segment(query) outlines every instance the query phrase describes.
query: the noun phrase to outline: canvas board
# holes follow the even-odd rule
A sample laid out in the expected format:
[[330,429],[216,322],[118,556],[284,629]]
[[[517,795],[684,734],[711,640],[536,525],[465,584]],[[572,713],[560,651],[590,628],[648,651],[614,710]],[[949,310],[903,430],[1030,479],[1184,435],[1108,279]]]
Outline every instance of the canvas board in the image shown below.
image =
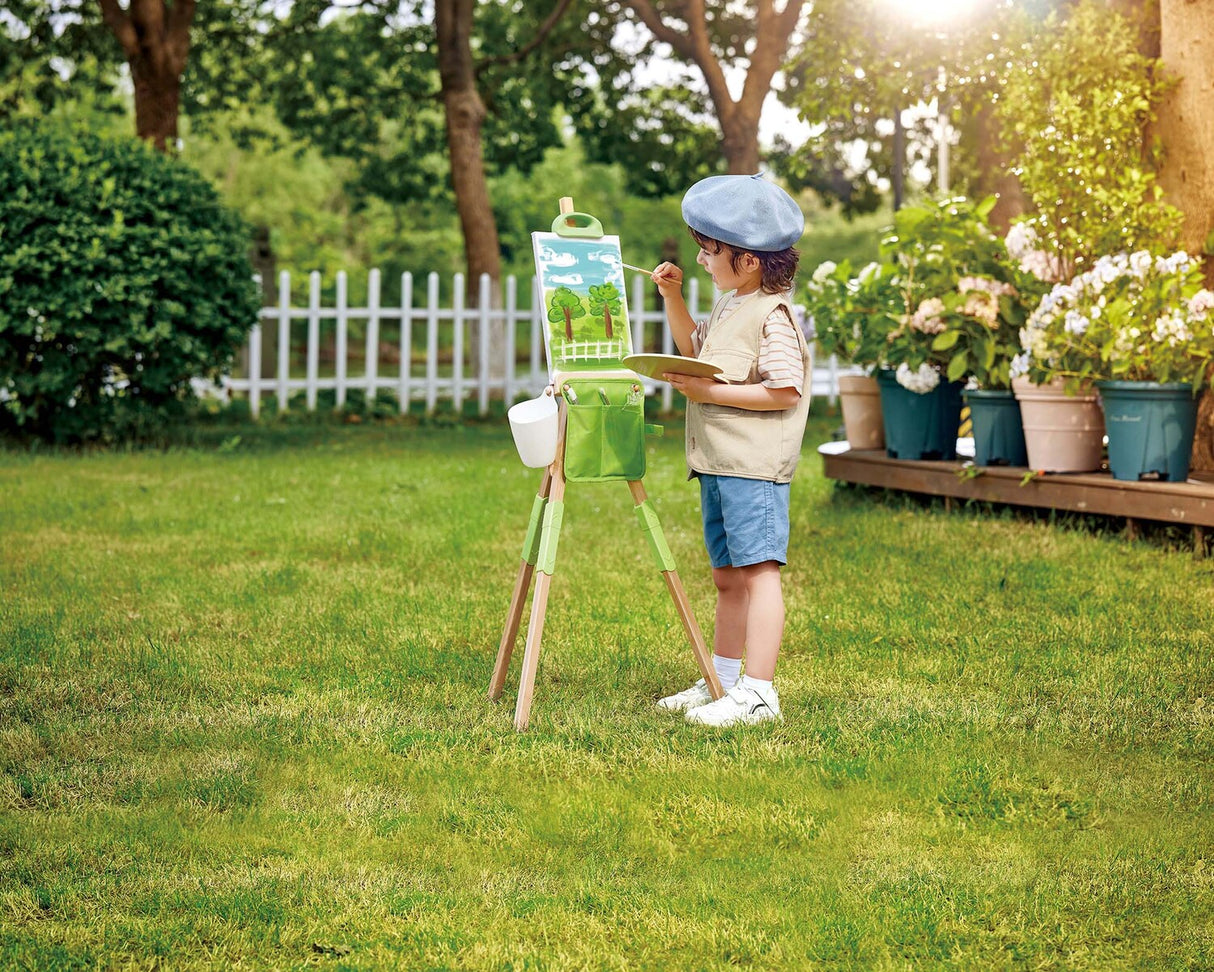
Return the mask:
[[532,236],[536,269],[543,301],[545,345],[550,379],[555,372],[621,369],[622,359],[632,353],[632,341],[619,239],[616,235],[588,239],[569,237],[549,232],[534,232]]

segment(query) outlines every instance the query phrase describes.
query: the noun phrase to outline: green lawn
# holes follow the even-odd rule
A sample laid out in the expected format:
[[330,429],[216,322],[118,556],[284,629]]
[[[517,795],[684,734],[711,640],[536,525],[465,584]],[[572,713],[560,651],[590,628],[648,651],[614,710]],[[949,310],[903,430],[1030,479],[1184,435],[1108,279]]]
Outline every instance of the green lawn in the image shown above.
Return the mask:
[[[687,686],[697,673],[622,484],[570,486],[529,732],[511,729],[521,643],[502,702],[485,695],[538,474],[518,464],[505,425],[291,424],[214,431],[212,447],[77,455],[0,453],[0,968],[620,969],[1214,968],[1214,560],[1197,561],[1164,533],[1130,544],[1114,531],[978,508],[956,511],[824,481],[814,449],[838,419],[815,417],[793,493],[793,539],[785,582],[789,624],[777,676],[786,721],[742,730],[704,731],[652,709],[656,696]],[[713,594],[699,535],[698,492],[684,480],[679,429],[652,443],[647,483],[702,627],[711,632]]]

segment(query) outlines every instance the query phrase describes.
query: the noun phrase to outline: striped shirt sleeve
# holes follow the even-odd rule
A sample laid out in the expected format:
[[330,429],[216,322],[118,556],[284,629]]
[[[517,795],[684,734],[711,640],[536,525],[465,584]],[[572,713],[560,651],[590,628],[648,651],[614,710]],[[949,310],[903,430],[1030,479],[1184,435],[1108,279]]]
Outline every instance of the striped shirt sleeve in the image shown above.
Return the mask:
[[764,322],[760,344],[757,369],[762,384],[769,388],[794,387],[799,394],[803,394],[805,375],[804,363],[794,325],[782,308],[777,307]]
[[708,320],[699,320],[696,324],[692,332],[691,337],[693,356],[698,357],[702,349],[707,332]]

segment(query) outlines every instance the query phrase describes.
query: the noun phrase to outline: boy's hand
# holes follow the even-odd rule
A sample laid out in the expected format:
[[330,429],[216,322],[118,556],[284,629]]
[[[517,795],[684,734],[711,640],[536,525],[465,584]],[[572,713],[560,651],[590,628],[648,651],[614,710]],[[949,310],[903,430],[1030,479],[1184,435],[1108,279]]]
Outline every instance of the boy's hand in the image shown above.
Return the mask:
[[681,296],[681,291],[683,280],[683,271],[671,262],[663,262],[656,267],[651,274],[651,278],[658,288],[659,292],[663,299],[669,299],[676,296]]
[[714,390],[723,386],[714,379],[674,373],[667,373],[663,376],[670,382],[674,389],[685,395],[689,400],[699,403],[712,403]]

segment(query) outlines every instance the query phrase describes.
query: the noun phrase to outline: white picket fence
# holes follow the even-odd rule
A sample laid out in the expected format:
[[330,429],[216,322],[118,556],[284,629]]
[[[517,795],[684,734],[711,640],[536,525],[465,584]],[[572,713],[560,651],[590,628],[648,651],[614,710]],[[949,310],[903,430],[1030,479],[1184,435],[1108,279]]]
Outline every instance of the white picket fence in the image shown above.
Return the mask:
[[[451,307],[440,306],[440,274],[431,271],[425,279],[425,303],[415,307],[415,283],[412,273],[402,274],[399,306],[383,306],[380,271],[372,268],[368,273],[366,306],[349,306],[347,273],[339,270],[335,280],[335,307],[321,306],[322,274],[310,272],[307,307],[291,306],[291,274],[280,272],[277,306],[262,308],[259,322],[249,334],[244,376],[225,376],[221,388],[222,397],[247,396],[252,416],[259,416],[264,398],[275,399],[278,411],[285,411],[293,393],[303,390],[306,410],[315,411],[321,390],[333,390],[336,407],[345,406],[350,390],[360,390],[372,401],[381,390],[393,392],[403,413],[417,400],[432,414],[440,401],[450,401],[457,414],[474,397],[479,415],[487,414],[492,397],[509,402],[540,394],[548,381],[544,347],[544,315],[536,277],[531,277],[528,307],[519,307],[519,282],[513,275],[503,280],[501,307],[491,307],[491,279],[484,274],[479,281],[478,307],[466,307],[464,274],[453,274]],[[644,348],[646,324],[664,322],[662,310],[646,310],[647,279],[637,274],[632,281],[629,309],[634,351],[675,353],[669,330],[660,326],[660,347]],[[835,400],[838,375],[852,372],[832,360],[813,369],[812,394]],[[362,373],[350,373],[350,322],[365,321]],[[321,322],[334,321],[333,374],[321,376]],[[262,327],[275,328],[276,367],[273,378],[262,376]],[[707,316],[712,304],[701,307],[701,289],[714,290],[693,276],[688,282],[688,305],[694,317]],[[299,326],[307,327],[303,374],[291,373],[291,351]],[[388,356],[399,360],[385,362],[381,332],[385,322],[399,322],[399,338]],[[498,368],[492,367],[490,337],[494,324],[504,323],[505,339]],[[671,408],[673,393],[669,383],[645,380],[646,393],[659,395],[664,409]],[[425,328],[425,361],[415,364],[413,350],[415,328]],[[529,336],[521,369],[517,334],[525,322]],[[450,362],[440,367],[440,347],[450,347]]]

